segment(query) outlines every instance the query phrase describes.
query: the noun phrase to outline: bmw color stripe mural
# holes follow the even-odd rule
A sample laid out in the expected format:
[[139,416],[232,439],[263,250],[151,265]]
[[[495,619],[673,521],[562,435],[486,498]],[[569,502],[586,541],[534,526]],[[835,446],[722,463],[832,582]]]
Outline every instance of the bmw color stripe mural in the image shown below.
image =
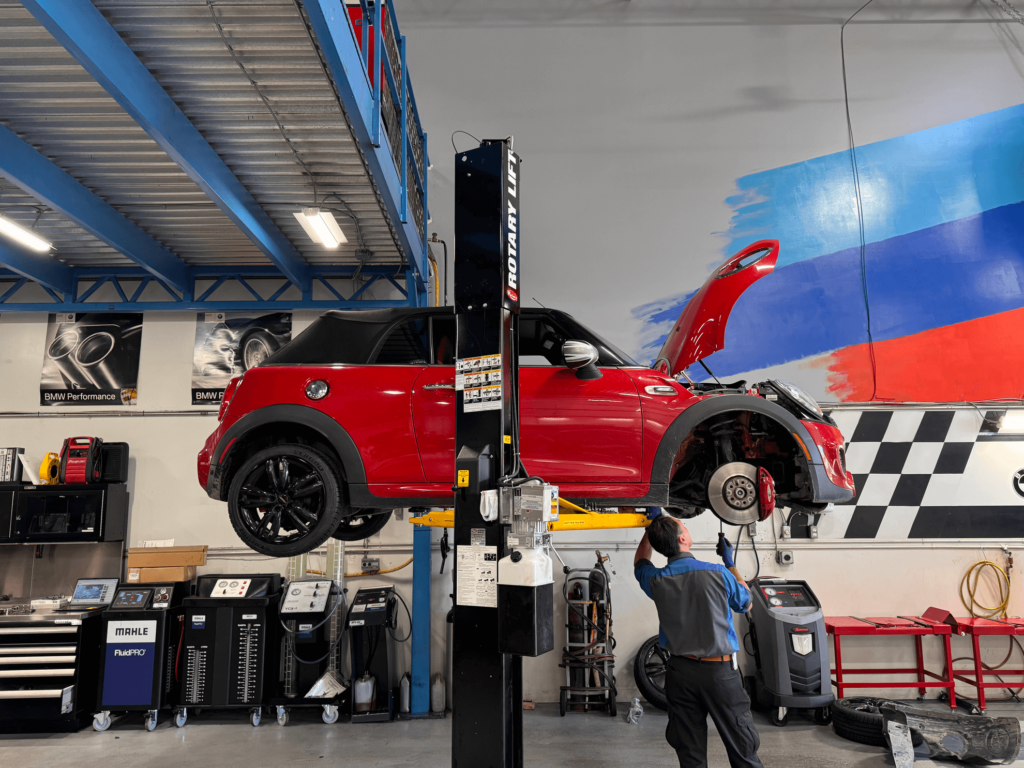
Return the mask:
[[[761,238],[779,238],[782,251],[774,274],[751,287],[739,300],[728,324],[725,348],[706,361],[719,378],[788,363],[809,374],[812,368],[824,373],[826,399],[856,402],[878,399],[906,402],[977,400],[1024,395],[1024,363],[1012,351],[1024,320],[1024,104],[856,148],[864,211],[866,284],[862,285],[856,200],[848,150],[740,178],[737,193],[726,201],[733,210],[725,255]],[[680,294],[636,308],[633,315],[642,322],[640,357],[651,361],[689,296]],[[869,306],[878,384],[872,378],[865,307],[865,288]]]

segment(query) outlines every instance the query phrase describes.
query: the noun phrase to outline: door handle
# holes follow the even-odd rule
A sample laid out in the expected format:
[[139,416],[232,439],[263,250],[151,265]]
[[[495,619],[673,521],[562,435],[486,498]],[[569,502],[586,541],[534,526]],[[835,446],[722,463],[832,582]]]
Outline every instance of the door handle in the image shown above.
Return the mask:
[[455,384],[447,384],[439,383],[437,384],[428,384],[422,385],[421,389],[426,390],[455,390]]

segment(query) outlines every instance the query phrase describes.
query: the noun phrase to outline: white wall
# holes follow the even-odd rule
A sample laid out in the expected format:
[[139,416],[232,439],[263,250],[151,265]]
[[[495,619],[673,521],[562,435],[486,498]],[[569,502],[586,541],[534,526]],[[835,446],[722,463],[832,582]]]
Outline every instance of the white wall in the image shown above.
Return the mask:
[[[463,128],[483,138],[515,134],[515,149],[524,156],[525,296],[566,309],[624,348],[633,348],[636,330],[629,309],[654,298],[697,287],[717,260],[731,212],[724,202],[738,176],[842,149],[846,141],[836,25],[715,26],[598,24],[545,28],[525,22],[506,28],[438,12],[435,3],[419,2],[406,21],[399,3],[420,110],[431,140],[431,228],[453,245],[450,132]],[[241,547],[228,522],[225,505],[209,500],[196,481],[194,457],[215,424],[212,416],[122,416],[126,409],[113,408],[111,415],[82,417],[72,408],[49,408],[45,419],[23,414],[36,413],[46,316],[0,314],[0,410],[23,415],[0,415],[0,445],[22,445],[34,463],[69,435],[91,434],[131,443],[131,544],[172,537],[179,544],[206,543],[213,548],[207,572],[284,570],[284,562],[271,562]],[[1014,104],[1022,99],[1019,51],[1003,49],[995,29],[985,25],[854,25],[848,31],[851,92],[859,142],[874,141]],[[830,613],[866,615],[917,613],[934,604],[958,611],[957,585],[968,564],[987,557],[1002,561],[997,542],[821,542],[796,545],[796,562],[786,573],[809,580]],[[611,556],[620,699],[633,696],[632,661],[639,644],[658,630],[655,609],[636,587],[631,568],[636,532],[561,534],[555,542],[571,567],[590,566],[597,547]],[[195,313],[152,313],[145,318],[137,411],[188,411]],[[551,702],[564,678],[556,652],[525,663],[525,695]],[[435,549],[433,586],[433,671],[442,670],[443,619],[449,605],[451,558],[442,577]],[[367,547],[380,553],[385,567],[403,562],[411,552],[411,525],[393,520]],[[856,663],[885,657],[908,664],[911,642],[893,640],[882,644],[848,643],[847,660]],[[706,515],[692,522],[698,557],[710,557],[718,522]],[[775,571],[770,532],[761,530],[762,572]],[[389,577],[409,600],[411,568]],[[295,333],[312,320],[312,313],[295,313]],[[755,563],[743,553],[739,567],[752,575]],[[1010,611],[1024,613],[1019,590],[1015,591]],[[565,607],[556,599],[558,638]],[[1005,651],[993,648],[990,657],[998,662]]]

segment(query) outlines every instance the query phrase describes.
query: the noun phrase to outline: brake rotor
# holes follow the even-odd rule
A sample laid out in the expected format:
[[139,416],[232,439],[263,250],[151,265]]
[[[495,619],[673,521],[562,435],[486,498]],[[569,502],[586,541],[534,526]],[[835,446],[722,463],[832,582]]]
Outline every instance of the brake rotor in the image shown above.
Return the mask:
[[724,522],[735,525],[745,525],[758,522],[761,518],[759,501],[759,480],[757,467],[744,462],[732,462],[721,466],[713,473],[708,485],[708,495],[712,510]]

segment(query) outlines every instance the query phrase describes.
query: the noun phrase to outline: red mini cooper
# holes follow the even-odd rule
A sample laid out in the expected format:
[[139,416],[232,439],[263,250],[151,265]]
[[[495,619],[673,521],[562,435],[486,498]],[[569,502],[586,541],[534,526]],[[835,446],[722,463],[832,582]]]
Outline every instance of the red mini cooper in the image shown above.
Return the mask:
[[[736,254],[715,272],[685,307],[652,368],[645,368],[562,311],[524,308],[520,316],[520,428],[522,460],[528,473],[558,485],[562,497],[591,508],[660,506],[679,517],[691,517],[709,509],[726,522],[740,524],[761,519],[771,507],[772,487],[780,505],[814,512],[854,496],[853,476],[846,472],[843,435],[809,395],[787,381],[691,383],[684,370],[722,347],[727,317],[742,291],[775,268],[778,241],[761,241]],[[198,456],[198,480],[212,498],[227,502],[232,525],[248,547],[270,556],[288,556],[311,550],[332,536],[351,542],[381,530],[394,508],[451,506],[455,447],[455,317],[451,308],[404,308],[383,310],[327,312],[281,350],[227,385],[217,426]]]

